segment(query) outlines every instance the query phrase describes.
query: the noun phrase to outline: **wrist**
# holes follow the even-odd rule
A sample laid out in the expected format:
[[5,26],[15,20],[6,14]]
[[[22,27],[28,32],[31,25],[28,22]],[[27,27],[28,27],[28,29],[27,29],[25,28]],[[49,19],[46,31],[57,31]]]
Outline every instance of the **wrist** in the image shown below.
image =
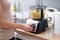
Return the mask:
[[26,24],[18,24],[18,28],[20,29],[24,29],[24,25]]

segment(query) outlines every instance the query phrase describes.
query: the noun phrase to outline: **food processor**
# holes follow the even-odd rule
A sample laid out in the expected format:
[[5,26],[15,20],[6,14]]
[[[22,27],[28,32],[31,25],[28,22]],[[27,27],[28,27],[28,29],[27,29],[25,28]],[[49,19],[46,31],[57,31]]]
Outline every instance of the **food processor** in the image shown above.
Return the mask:
[[30,32],[33,33],[38,34],[44,31],[45,31],[45,27],[48,27],[48,24],[47,19],[44,18],[45,14],[44,15],[44,11],[43,7],[44,9],[42,0],[36,0],[36,5],[34,6],[30,6],[30,10],[32,10],[30,12],[31,16],[30,14],[30,19],[27,19],[26,23],[29,24],[31,24],[31,27],[33,27],[33,30]]

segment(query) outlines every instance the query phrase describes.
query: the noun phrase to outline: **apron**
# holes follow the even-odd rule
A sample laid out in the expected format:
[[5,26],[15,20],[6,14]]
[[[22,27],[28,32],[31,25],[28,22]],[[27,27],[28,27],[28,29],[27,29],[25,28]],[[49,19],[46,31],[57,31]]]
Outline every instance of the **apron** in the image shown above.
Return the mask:
[[[0,27],[0,40],[8,40],[12,38],[14,34],[14,29],[1,29]],[[9,13],[5,13],[4,11],[4,15],[5,19],[12,21],[13,21],[10,14]]]
[[[12,38],[14,34],[14,29],[1,29],[0,27],[0,40],[8,40]],[[3,13],[6,20],[13,21],[11,15],[9,11],[8,13],[8,11],[10,7],[10,3],[9,5],[8,0],[2,0],[2,6],[4,13]],[[7,6],[6,7],[6,5],[7,5]]]

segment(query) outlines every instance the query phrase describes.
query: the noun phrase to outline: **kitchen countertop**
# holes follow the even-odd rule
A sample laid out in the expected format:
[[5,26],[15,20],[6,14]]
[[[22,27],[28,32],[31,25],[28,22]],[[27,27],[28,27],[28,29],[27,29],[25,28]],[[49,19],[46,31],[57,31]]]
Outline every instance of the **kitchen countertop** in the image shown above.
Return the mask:
[[60,40],[60,36],[58,36],[54,34],[53,33],[53,37],[51,38],[49,38],[45,36],[45,32],[43,32],[39,34],[35,34],[28,32],[26,32],[20,29],[18,29],[14,30],[18,33],[22,35],[28,35],[35,38],[42,40]]

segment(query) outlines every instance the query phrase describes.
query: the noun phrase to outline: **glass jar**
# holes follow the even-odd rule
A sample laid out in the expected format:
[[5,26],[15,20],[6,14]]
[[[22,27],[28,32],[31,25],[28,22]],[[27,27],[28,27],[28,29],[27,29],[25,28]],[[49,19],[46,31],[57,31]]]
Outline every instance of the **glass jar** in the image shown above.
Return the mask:
[[[40,5],[37,5],[37,6],[32,6],[30,7],[30,14],[31,14],[30,16],[31,16],[31,18],[36,20],[41,20],[42,18],[45,18],[45,9],[46,9],[46,6],[42,6],[41,8]],[[43,10],[41,11],[42,8]],[[43,11],[43,12],[42,12]]]
[[53,37],[54,32],[53,27],[53,26],[49,27],[46,27],[45,30],[45,34],[46,32],[45,36],[49,38]]
[[30,13],[32,14],[30,15],[32,19],[41,19],[41,11],[39,6],[32,6],[30,7],[31,11],[30,9],[31,12]]

